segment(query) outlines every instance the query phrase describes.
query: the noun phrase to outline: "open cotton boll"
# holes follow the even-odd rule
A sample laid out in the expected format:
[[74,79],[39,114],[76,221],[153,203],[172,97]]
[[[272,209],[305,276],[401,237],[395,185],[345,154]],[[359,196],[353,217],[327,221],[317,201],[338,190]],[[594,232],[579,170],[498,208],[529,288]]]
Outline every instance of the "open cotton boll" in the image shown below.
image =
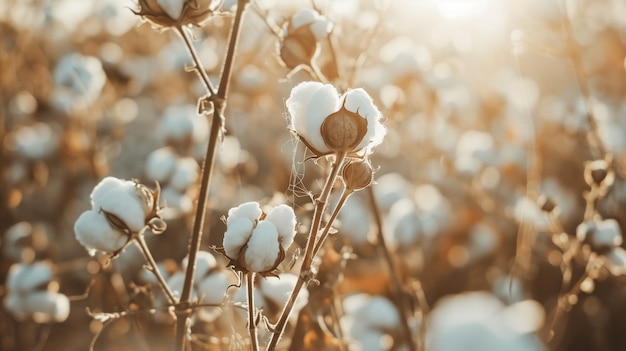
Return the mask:
[[380,122],[382,116],[380,112],[374,104],[373,101],[367,92],[361,88],[349,90],[345,95],[345,102],[344,107],[349,111],[357,114],[367,120],[367,131],[360,143],[355,148],[355,150],[359,150],[367,146],[373,147],[381,143],[386,133],[386,130]]
[[[185,279],[185,272],[180,271],[175,273],[167,279],[167,284],[175,297],[180,298],[183,290]],[[197,292],[195,288],[192,288],[191,295],[191,299],[194,300],[197,298]]]
[[[278,277],[270,276],[260,280],[260,290],[267,300],[271,301],[278,306],[284,306],[295,286],[298,279],[297,275],[289,273],[280,273]],[[307,305],[309,296],[308,290],[302,288],[294,304],[294,311],[291,316],[297,316],[299,311]]]
[[277,229],[281,245],[285,250],[292,244],[295,234],[296,218],[295,213],[292,207],[285,204],[280,204],[272,209],[266,216],[265,220],[273,223]]
[[[247,307],[247,285],[245,282],[241,282],[241,287],[237,289],[234,293],[232,298],[234,303],[243,304]],[[265,299],[260,289],[253,289],[254,305],[256,309],[263,309],[265,306]],[[247,311],[240,308],[233,309],[241,316],[241,318],[247,319]]]
[[175,168],[170,180],[170,185],[176,189],[182,192],[186,191],[188,187],[195,183],[198,179],[200,170],[197,161],[191,157],[177,159]]
[[169,179],[176,165],[177,160],[177,156],[173,149],[169,147],[165,147],[152,151],[147,159],[146,164],[145,173],[148,178],[163,183]]
[[71,53],[61,58],[57,65],[53,74],[53,78],[56,85],[68,87],[71,89],[71,93],[82,100],[91,100],[99,95],[106,82],[106,75],[99,59],[91,56],[85,56],[79,53]]
[[227,222],[227,226],[236,219],[241,218],[246,218],[252,221],[258,220],[263,213],[258,202],[246,202],[236,207],[229,209],[228,213]]
[[45,158],[52,154],[57,150],[59,143],[59,138],[56,133],[49,124],[43,123],[35,123],[31,125],[25,125],[20,127],[12,133],[9,134],[7,139],[9,148],[13,149],[17,154],[27,159],[36,160]]
[[248,218],[242,217],[244,218],[237,218],[233,220],[227,225],[227,229],[224,234],[223,243],[224,250],[227,256],[232,259],[236,259],[240,254],[242,247],[245,245],[252,234],[253,228],[253,222]]
[[620,276],[626,274],[626,250],[620,247],[614,247],[605,257],[606,261],[606,265],[610,272],[615,276]]
[[130,181],[123,180],[118,178],[109,176],[104,178],[95,186],[90,195],[90,200],[91,198],[93,208],[98,208],[100,205],[101,198],[105,195],[110,191],[117,188],[126,188],[135,187],[134,182]]
[[168,186],[161,190],[160,197],[160,205],[166,207],[163,211],[165,217],[173,217],[181,213],[190,213],[193,209],[193,203],[191,198],[186,194],[180,192],[172,187]]
[[297,13],[291,18],[291,29],[295,31],[297,29],[304,26],[309,25],[312,32],[317,42],[319,41],[327,36],[330,32],[332,28],[332,23],[312,9],[305,8],[301,10]]
[[13,264],[9,271],[6,283],[6,288],[9,292],[18,294],[30,292],[40,286],[46,284],[52,280],[52,271],[49,265],[42,262],[36,262],[31,264]]
[[321,128],[323,120],[338,109],[339,99],[337,91],[332,85],[307,81],[299,84],[293,88],[288,99],[286,101],[287,108],[291,117],[290,122],[290,128],[293,130],[311,146],[321,153],[328,153],[330,151],[321,135]]
[[[217,262],[214,256],[210,252],[206,251],[198,251],[196,258],[195,280],[198,281],[204,277],[207,273],[217,267]],[[188,263],[188,255],[182,262],[183,270],[186,271]]]
[[103,210],[114,215],[124,222],[129,229],[136,232],[140,231],[145,225],[145,216],[143,203],[137,193],[137,189],[116,188],[111,190],[101,197],[98,210]]
[[403,176],[398,173],[389,173],[378,177],[377,175],[376,183],[373,187],[374,194],[378,204],[383,212],[388,212],[394,203],[401,199],[406,197],[410,193],[411,185]]
[[110,252],[108,253],[116,252],[124,246],[129,239],[126,235],[113,229],[109,224],[104,215],[93,210],[89,210],[82,213],[75,223],[74,230],[77,240],[87,249],[90,255],[94,255],[95,251]]
[[248,242],[244,257],[247,269],[252,272],[265,272],[273,269],[276,265],[280,250],[280,246],[278,240],[278,232],[275,225],[271,222],[267,221],[261,221],[256,225]]
[[69,315],[70,309],[70,303],[68,297],[62,294],[48,291],[36,291],[23,297],[24,303],[23,305],[26,309],[27,314],[32,316],[35,322],[39,323],[62,322],[66,320]]
[[364,204],[361,197],[357,194],[352,194],[347,200],[344,206],[339,213],[339,219],[341,224],[339,227],[339,232],[347,237],[353,245],[362,245],[367,243],[370,235],[371,220],[370,219],[370,211]]
[[291,21],[292,29],[296,29],[309,24],[313,23],[320,15],[313,9],[306,8],[299,11],[294,15],[292,16]]

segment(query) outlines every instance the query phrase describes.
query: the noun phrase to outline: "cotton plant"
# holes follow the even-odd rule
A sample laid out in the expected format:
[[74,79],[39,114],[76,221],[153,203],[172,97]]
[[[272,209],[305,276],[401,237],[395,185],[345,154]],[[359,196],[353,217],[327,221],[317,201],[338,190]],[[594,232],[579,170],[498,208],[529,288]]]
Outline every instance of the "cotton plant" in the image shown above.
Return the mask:
[[157,182],[157,190],[152,190],[142,184],[109,176],[103,179],[95,186],[90,195],[91,203],[91,209],[84,212],[79,216],[74,225],[74,231],[76,238],[87,250],[92,256],[99,252],[107,255],[111,258],[116,258],[130,243],[136,243],[149,264],[151,270],[158,280],[171,303],[175,304],[176,300],[159,271],[145,240],[144,235],[147,230],[155,234],[160,234],[165,230],[166,224],[161,215],[161,209],[159,205],[160,190]]
[[70,302],[67,296],[58,292],[58,283],[52,283],[54,279],[52,268],[49,264],[41,261],[37,261],[29,264],[15,263],[10,267],[5,285],[6,289],[3,304],[6,310],[16,319],[20,321],[32,320],[37,323],[58,323],[63,322],[68,318],[70,310]]

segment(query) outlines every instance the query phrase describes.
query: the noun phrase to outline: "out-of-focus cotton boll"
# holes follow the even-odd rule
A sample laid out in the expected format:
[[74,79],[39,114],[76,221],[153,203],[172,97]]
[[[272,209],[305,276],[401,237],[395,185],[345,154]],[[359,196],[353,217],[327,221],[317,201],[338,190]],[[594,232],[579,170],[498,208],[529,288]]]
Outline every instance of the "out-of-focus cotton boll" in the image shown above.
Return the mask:
[[357,193],[350,196],[346,201],[339,214],[339,222],[340,220],[339,232],[347,237],[353,245],[360,245],[365,244],[368,242],[370,235],[371,223],[370,210],[364,202],[364,198]]
[[[198,281],[206,275],[217,268],[217,261],[214,256],[210,252],[206,251],[198,251],[196,257],[196,264],[194,280]],[[188,255],[183,259],[182,264],[183,270],[186,271],[188,263]]]
[[196,160],[190,157],[181,158],[176,161],[176,166],[170,180],[170,185],[179,191],[184,192],[192,185],[196,182],[199,177],[200,168]]
[[[260,289],[264,297],[268,300],[273,302],[277,306],[281,307],[285,305],[297,281],[298,277],[297,275],[289,273],[280,273],[278,277],[274,277],[270,276],[260,280]],[[307,305],[309,296],[308,290],[304,289],[300,291],[300,292],[294,304],[294,308],[292,316],[297,316],[299,311]]]
[[[222,303],[225,297],[228,287],[234,282],[227,276],[227,272],[221,271],[217,271],[203,278],[197,282],[198,292],[200,300],[199,302],[203,304],[213,304],[218,305]],[[198,318],[203,321],[208,322],[214,321],[218,317],[221,315],[222,311],[220,307],[203,307],[198,310]]]
[[427,331],[427,344],[428,349],[440,351],[463,351],[469,348],[478,350],[491,351],[509,350],[514,351],[541,351],[545,349],[536,336],[531,333],[539,328],[543,320],[543,310],[538,303],[528,300],[507,307],[494,296],[485,292],[471,292],[458,295],[444,297],[435,305],[430,318],[430,325]]
[[403,176],[398,173],[388,173],[376,178],[376,182],[373,186],[374,195],[381,210],[385,213],[389,211],[394,203],[407,196],[411,191],[411,185]]
[[350,339],[351,349],[366,350],[389,350],[393,345],[393,340],[386,334],[396,332],[400,327],[400,317],[394,305],[387,298],[380,296],[374,296],[362,293],[347,296],[343,301],[343,307],[345,313],[340,322]]
[[170,187],[167,187],[161,190],[160,199],[161,205],[166,207],[162,210],[164,218],[173,218],[178,216],[181,214],[185,214],[190,213],[193,209],[193,202],[191,198],[186,194],[181,193],[175,189]]
[[65,112],[69,112],[77,108],[85,108],[95,101],[101,93],[106,81],[106,76],[101,63],[97,58],[90,56],[84,56],[79,53],[72,53],[63,57],[58,63],[53,74],[55,86],[53,100],[54,106]]
[[147,159],[145,172],[147,177],[150,179],[155,180],[161,183],[168,181],[175,168],[177,160],[177,156],[173,148],[169,147],[163,147],[150,153]]
[[193,105],[174,105],[167,108],[162,115],[158,128],[158,133],[165,141],[184,142],[188,140],[195,142],[201,142],[207,139],[208,133],[208,123],[205,117],[197,114],[197,108]]
[[466,248],[467,250],[469,262],[474,262],[483,258],[491,254],[498,248],[499,242],[499,236],[494,227],[486,222],[479,222],[472,226],[469,232],[469,240]]
[[7,290],[18,294],[29,292],[51,281],[52,277],[52,272],[51,268],[48,264],[41,262],[37,262],[30,264],[16,264],[12,265],[9,271],[6,284]]
[[389,229],[387,232],[392,234],[391,241],[390,243],[399,248],[409,246],[414,244],[424,237],[424,231],[422,225],[422,219],[418,212],[414,203],[410,199],[406,198],[395,203],[391,208],[386,224]]
[[462,174],[472,176],[476,175],[486,166],[495,165],[496,162],[495,143],[492,136],[487,133],[474,130],[470,130],[462,134],[456,146],[455,167],[458,172]]
[[70,303],[67,296],[55,292],[45,291],[36,291],[26,294],[17,294],[11,293],[5,297],[5,307],[13,316],[22,321],[30,318],[37,323],[41,323],[62,322],[66,320],[69,315],[70,309]]
[[56,152],[60,142],[59,137],[54,129],[49,124],[37,122],[31,125],[25,125],[18,128],[6,136],[7,146],[13,153],[28,160],[38,160],[46,158]]

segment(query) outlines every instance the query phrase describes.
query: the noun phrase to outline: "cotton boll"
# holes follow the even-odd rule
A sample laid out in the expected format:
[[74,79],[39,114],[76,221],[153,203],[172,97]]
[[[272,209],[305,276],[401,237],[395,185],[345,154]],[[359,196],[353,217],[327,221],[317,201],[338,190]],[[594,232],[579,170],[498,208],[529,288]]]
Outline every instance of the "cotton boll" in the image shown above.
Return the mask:
[[90,200],[91,198],[93,208],[98,208],[100,205],[101,198],[106,194],[113,189],[130,187],[132,184],[133,188],[135,183],[109,176],[104,178],[95,186],[90,195]]
[[393,304],[387,299],[381,296],[373,296],[360,308],[354,312],[355,318],[370,327],[376,329],[393,331],[400,327],[400,318],[397,310]]
[[315,82],[302,82],[293,88],[286,102],[287,108],[291,117],[290,124],[290,128],[293,130],[311,146],[321,153],[326,153],[330,151],[326,145],[321,135],[321,128],[323,120],[338,109],[339,99],[338,94],[336,90],[332,85]]
[[364,89],[359,88],[348,91],[345,95],[345,108],[351,112],[356,113],[367,120],[367,131],[360,143],[355,148],[355,150],[359,150],[367,146],[373,147],[381,143],[386,131],[380,122],[381,115],[368,93]]
[[388,173],[376,178],[376,183],[373,187],[374,194],[380,207],[383,212],[388,212],[394,203],[407,196],[410,192],[411,185],[403,176],[398,173]]
[[232,208],[228,211],[227,226],[234,220],[240,218],[246,218],[252,221],[258,220],[263,213],[258,202],[246,202],[236,207]]
[[306,25],[313,23],[319,16],[317,12],[308,8],[306,8],[301,10],[291,17],[291,24],[294,30]]
[[[173,294],[175,298],[180,298],[183,290],[185,279],[185,273],[180,271],[175,273],[167,279],[167,284]],[[195,288],[192,288],[191,295],[191,299],[194,300],[197,298],[197,292]]]
[[339,232],[348,238],[352,244],[359,245],[366,244],[370,235],[371,222],[369,209],[364,205],[361,197],[356,194],[352,194],[347,200],[339,214],[339,219],[341,224],[339,227]]
[[197,114],[197,108],[193,105],[175,105],[166,109],[164,112],[158,128],[158,133],[163,139],[181,142],[190,137],[193,141],[198,142],[205,140],[208,134],[208,123],[205,117]]
[[37,291],[23,296],[27,314],[32,315],[34,321],[39,323],[62,322],[66,320],[69,315],[70,309],[70,303],[68,297],[62,294],[48,291]]
[[[298,279],[297,275],[289,273],[281,273],[278,278],[270,276],[260,280],[260,288],[264,297],[278,306],[284,306],[295,286]],[[302,289],[298,295],[294,304],[294,308],[292,316],[297,316],[299,311],[307,305],[309,296],[308,290]]]
[[[198,281],[204,277],[208,273],[213,270],[217,267],[217,262],[214,256],[210,252],[206,251],[198,251],[197,254],[196,259],[195,280]],[[187,269],[188,261],[188,256],[182,260],[183,271]]]
[[52,271],[49,265],[42,262],[36,262],[31,264],[13,264],[9,271],[6,283],[7,290],[12,293],[21,294],[29,292],[51,281],[52,277]]
[[91,255],[95,255],[95,251],[110,252],[108,253],[116,252],[124,246],[129,239],[126,235],[113,229],[109,224],[103,214],[90,210],[82,213],[75,223],[74,230],[77,240],[86,248]]
[[103,210],[114,215],[124,222],[129,229],[136,232],[140,231],[145,225],[145,216],[143,204],[137,193],[137,189],[132,189],[117,188],[109,191],[101,197],[98,210]]
[[[232,298],[234,303],[237,303],[245,305],[247,309],[247,284],[242,281],[241,287],[237,289],[234,293]],[[263,309],[265,306],[265,299],[260,289],[253,289],[254,305],[256,309]],[[247,319],[247,311],[245,311],[240,308],[235,308],[235,311],[239,314],[241,318]]]
[[620,247],[617,247],[612,250],[605,256],[606,261],[606,265],[610,272],[615,276],[620,276],[626,274],[626,250]]
[[252,272],[265,272],[271,270],[276,267],[278,256],[279,258],[280,246],[278,240],[278,232],[275,225],[271,222],[267,221],[261,221],[256,225],[248,242],[244,257],[247,269]]
[[166,182],[170,177],[176,165],[177,157],[173,149],[169,147],[165,147],[152,151],[147,159],[145,171],[147,177],[162,183]]
[[189,187],[197,181],[199,174],[200,169],[196,160],[190,157],[186,157],[177,160],[175,169],[171,177],[170,182],[171,186],[178,190],[182,192],[186,191]]
[[35,124],[22,126],[7,135],[8,146],[17,154],[27,159],[33,160],[37,160],[45,158],[51,155],[57,150],[59,143],[59,138],[49,124],[43,123],[33,123]]
[[227,229],[224,234],[223,243],[223,247],[228,258],[235,259],[239,257],[242,247],[245,245],[252,234],[253,228],[253,223],[250,219],[243,217],[245,218],[237,218],[233,220],[227,225]]
[[[220,304],[224,301],[227,289],[231,285],[231,281],[224,271],[220,271],[207,275],[197,283],[198,290],[198,294],[200,297],[200,303],[207,304]],[[198,309],[198,318],[203,321],[210,322],[216,319],[222,312],[221,308],[217,307],[206,307]]]
[[312,32],[316,40],[319,41],[326,37],[330,32],[332,28],[332,23],[324,17],[319,15],[316,11],[307,8],[301,10],[297,13],[291,18],[291,29],[294,31],[299,28],[310,24],[311,33]]
[[281,245],[286,250],[291,245],[294,239],[296,222],[296,217],[293,208],[284,204],[280,204],[272,209],[266,216],[265,220],[273,223],[277,229]]

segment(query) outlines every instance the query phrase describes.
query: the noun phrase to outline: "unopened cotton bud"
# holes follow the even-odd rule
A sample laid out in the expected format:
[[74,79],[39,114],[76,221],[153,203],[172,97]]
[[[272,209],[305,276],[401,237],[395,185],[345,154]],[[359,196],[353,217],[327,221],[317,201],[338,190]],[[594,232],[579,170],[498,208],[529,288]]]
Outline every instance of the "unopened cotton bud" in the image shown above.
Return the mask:
[[280,247],[278,239],[278,232],[275,225],[269,221],[260,221],[257,225],[248,241],[244,257],[246,269],[251,272],[266,272],[275,269],[278,263],[280,251]]
[[285,204],[280,204],[272,209],[266,216],[265,220],[271,222],[275,225],[278,232],[280,242],[283,249],[285,250],[292,244],[296,232],[295,228],[296,224],[296,217],[293,208]]
[[350,162],[346,164],[343,168],[342,174],[342,178],[345,185],[346,189],[353,191],[361,190],[365,188],[371,184],[373,180],[373,170],[369,162],[365,161],[359,161],[355,162]]
[[245,245],[252,234],[253,228],[253,222],[248,218],[243,217],[241,218],[235,218],[227,224],[227,229],[224,235],[223,242],[223,246],[226,256],[231,259],[235,259],[239,256],[244,245]]

